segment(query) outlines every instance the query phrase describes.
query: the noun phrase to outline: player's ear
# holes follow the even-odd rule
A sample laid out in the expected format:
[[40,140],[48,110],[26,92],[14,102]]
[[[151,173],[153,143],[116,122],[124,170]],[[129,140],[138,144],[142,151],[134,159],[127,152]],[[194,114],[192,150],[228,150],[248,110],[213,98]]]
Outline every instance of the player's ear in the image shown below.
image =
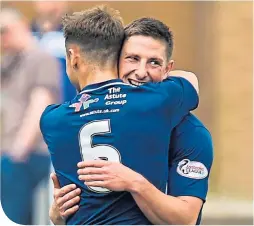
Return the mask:
[[68,53],[70,61],[70,65],[74,70],[78,69],[78,60],[79,56],[78,55],[74,49],[70,48],[69,50],[68,48]]
[[164,73],[163,79],[166,79],[167,78],[170,71],[173,70],[174,64],[174,60],[170,60],[167,65],[166,68],[165,75]]

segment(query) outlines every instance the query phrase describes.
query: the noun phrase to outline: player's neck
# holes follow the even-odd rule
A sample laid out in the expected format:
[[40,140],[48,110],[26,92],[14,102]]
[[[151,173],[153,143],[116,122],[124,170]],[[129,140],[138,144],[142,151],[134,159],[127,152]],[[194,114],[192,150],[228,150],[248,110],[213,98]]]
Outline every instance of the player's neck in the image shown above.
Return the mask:
[[81,90],[88,85],[99,83],[107,81],[118,78],[118,72],[116,66],[115,68],[105,69],[106,70],[101,70],[94,68],[89,70],[89,73],[82,77],[82,81],[81,79],[79,83],[80,85],[80,90]]

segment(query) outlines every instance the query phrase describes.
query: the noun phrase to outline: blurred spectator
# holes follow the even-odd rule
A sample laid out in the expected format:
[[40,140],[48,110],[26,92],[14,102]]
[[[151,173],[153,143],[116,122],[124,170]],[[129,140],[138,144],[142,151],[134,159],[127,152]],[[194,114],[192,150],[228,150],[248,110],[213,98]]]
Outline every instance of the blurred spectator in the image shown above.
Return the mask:
[[1,134],[1,164],[2,168],[1,181],[1,203],[6,215],[13,221],[19,224],[31,224],[32,204],[33,195],[35,188],[40,181],[49,175],[50,160],[39,130],[39,120],[42,112],[46,106],[57,101],[58,95],[58,85],[59,65],[55,58],[42,50],[39,47],[30,30],[29,25],[19,12],[13,9],[1,9],[0,16],[1,44],[3,53],[1,63],[2,82],[1,85],[1,113],[2,117]]
[[61,96],[63,101],[71,100],[76,94],[76,91],[74,87],[70,82],[68,77],[66,74],[65,49],[64,36],[63,38],[61,19],[63,14],[67,12],[68,7],[67,2],[43,1],[34,1],[34,5],[36,13],[36,16],[32,22],[31,26],[33,33],[38,39],[41,47],[52,55],[57,58],[61,65],[60,78]]
[[36,15],[32,23],[32,30],[37,33],[38,36],[42,37],[42,35],[48,32],[55,31],[61,31],[62,29],[61,20],[62,16],[67,10],[67,4],[66,2],[44,1],[36,1],[32,4],[34,4]]

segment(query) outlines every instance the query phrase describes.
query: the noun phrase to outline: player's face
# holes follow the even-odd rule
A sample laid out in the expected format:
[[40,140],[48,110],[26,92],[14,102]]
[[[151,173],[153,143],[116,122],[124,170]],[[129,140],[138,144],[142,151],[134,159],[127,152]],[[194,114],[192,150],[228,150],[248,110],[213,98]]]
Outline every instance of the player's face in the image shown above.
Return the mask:
[[119,77],[125,82],[136,85],[140,85],[147,82],[157,82],[161,81],[167,77],[167,73],[171,70],[173,65],[173,61],[168,61],[167,56],[167,52],[166,43],[160,40],[155,39],[150,37],[138,35],[131,37],[125,41],[121,52],[119,64]]

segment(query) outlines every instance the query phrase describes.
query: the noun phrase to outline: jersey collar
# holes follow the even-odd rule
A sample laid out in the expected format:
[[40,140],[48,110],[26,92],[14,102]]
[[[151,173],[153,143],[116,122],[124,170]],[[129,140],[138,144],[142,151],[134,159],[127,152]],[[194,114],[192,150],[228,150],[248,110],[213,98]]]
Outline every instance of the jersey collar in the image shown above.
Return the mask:
[[81,93],[88,90],[96,89],[102,86],[108,85],[112,83],[112,84],[115,83],[122,83],[124,82],[120,79],[112,79],[110,80],[98,83],[88,85],[81,90],[80,93]]

